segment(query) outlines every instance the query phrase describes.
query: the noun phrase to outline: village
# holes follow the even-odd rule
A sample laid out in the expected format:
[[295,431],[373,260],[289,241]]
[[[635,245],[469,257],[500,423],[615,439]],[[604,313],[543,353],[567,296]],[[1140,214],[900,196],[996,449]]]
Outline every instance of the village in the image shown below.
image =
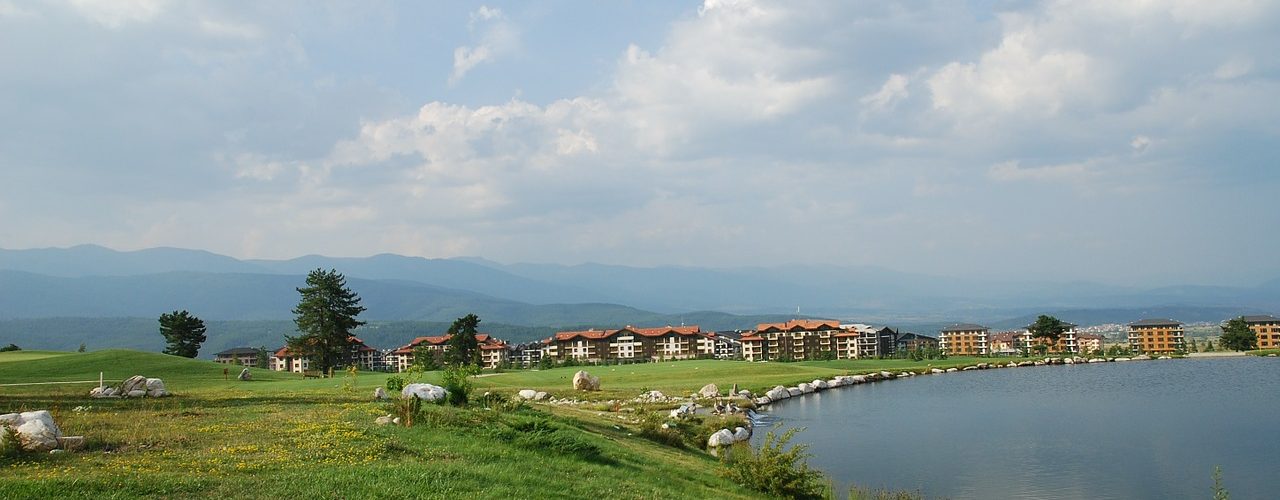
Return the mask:
[[[476,335],[483,369],[525,369],[579,364],[588,365],[638,363],[691,359],[714,359],[776,362],[911,357],[977,356],[982,357],[1019,356],[1050,353],[1065,355],[1101,355],[1106,347],[1103,335],[1077,332],[1078,325],[1065,323],[1063,332],[1053,341],[1034,337],[1028,328],[996,332],[985,326],[969,323],[956,323],[939,330],[933,337],[892,328],[819,319],[796,319],[785,322],[759,324],[754,330],[710,332],[696,326],[632,327],[559,332],[540,342],[515,344],[482,332]],[[414,366],[439,366],[451,336],[421,336],[398,348],[378,349],[351,335],[350,348],[343,358],[343,365],[370,371],[403,372]],[[1128,324],[1127,344],[1113,345],[1133,355],[1175,355],[1189,352],[1182,322],[1169,319],[1142,319]],[[217,363],[265,367],[271,370],[301,373],[311,372],[310,360],[283,347],[269,353],[265,363],[260,358],[265,352],[259,348],[239,347],[214,354]],[[1240,317],[1256,335],[1258,349],[1280,348],[1280,318],[1270,315],[1248,315]]]

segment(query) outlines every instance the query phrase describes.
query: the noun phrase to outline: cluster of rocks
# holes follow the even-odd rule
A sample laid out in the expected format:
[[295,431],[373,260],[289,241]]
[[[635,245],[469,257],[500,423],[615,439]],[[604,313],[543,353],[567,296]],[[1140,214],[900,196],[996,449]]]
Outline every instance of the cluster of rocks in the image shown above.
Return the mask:
[[[83,446],[84,440],[83,436],[64,436],[47,409],[27,412],[6,414],[0,415],[0,427],[8,428],[11,432],[0,432],[0,440],[14,439],[22,450],[30,452],[52,452],[66,450],[74,450]],[[0,449],[9,447],[11,443],[5,442],[0,442]]]
[[431,384],[423,383],[413,383],[404,386],[401,392],[401,397],[407,399],[412,397],[416,397],[421,400],[429,402],[433,402],[444,399],[449,394],[445,388]]
[[378,417],[375,420],[375,424],[380,426],[387,425],[401,425],[401,417],[394,417],[390,414],[387,415]]
[[591,375],[587,372],[583,370],[579,370],[574,375],[572,381],[573,390],[588,391],[599,391],[601,386],[599,377]]
[[713,454],[717,453],[720,448],[730,446],[735,443],[749,440],[752,434],[751,429],[744,427],[736,427],[734,430],[722,429],[714,433],[708,438],[707,447]]
[[657,390],[653,390],[642,393],[631,401],[638,403],[666,403],[679,401],[683,398],[675,397],[670,397]]
[[549,397],[547,393],[542,391],[537,391],[530,389],[519,390],[517,394],[518,398],[526,400],[541,401],[545,400]]
[[122,382],[119,386],[114,388],[105,385],[94,388],[90,391],[89,396],[95,398],[123,398],[160,397],[165,397],[170,395],[161,379],[157,378],[149,378],[139,375],[135,375]]

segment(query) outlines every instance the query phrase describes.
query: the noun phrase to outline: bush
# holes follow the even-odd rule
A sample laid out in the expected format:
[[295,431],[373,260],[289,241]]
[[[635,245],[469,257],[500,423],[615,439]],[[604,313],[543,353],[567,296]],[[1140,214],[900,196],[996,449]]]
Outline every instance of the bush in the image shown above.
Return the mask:
[[544,451],[560,455],[573,456],[587,461],[598,462],[608,461],[600,447],[584,438],[577,432],[542,416],[521,416],[513,419],[504,426],[493,431],[494,436],[519,447],[531,450]]
[[6,425],[0,424],[0,458],[5,458],[16,457],[20,451],[20,445],[15,431]]
[[403,389],[406,384],[406,380],[402,376],[394,375],[396,376],[391,376],[386,379],[385,386],[386,390],[393,395],[398,395]]
[[478,374],[479,368],[473,365],[461,365],[459,366],[451,366],[445,369],[442,378],[443,387],[448,391],[447,402],[452,405],[457,406],[466,406],[472,387],[469,377]]
[[12,343],[0,348],[0,352],[20,351],[21,349],[20,347]]
[[641,414],[639,425],[638,434],[644,438],[662,444],[682,449],[687,447],[685,438],[678,428],[663,428],[662,426],[666,419],[661,414],[650,412],[645,412]]
[[421,413],[421,400],[416,396],[404,398],[398,396],[393,396],[391,403],[392,413],[401,419],[401,424],[406,427],[411,427],[419,420]]
[[748,443],[737,443],[726,457],[724,475],[735,482],[760,492],[779,497],[802,499],[819,499],[827,496],[828,490],[821,472],[810,468],[807,463],[807,446],[802,444],[785,448],[799,428],[791,428],[779,437],[771,429],[759,450],[753,450]]

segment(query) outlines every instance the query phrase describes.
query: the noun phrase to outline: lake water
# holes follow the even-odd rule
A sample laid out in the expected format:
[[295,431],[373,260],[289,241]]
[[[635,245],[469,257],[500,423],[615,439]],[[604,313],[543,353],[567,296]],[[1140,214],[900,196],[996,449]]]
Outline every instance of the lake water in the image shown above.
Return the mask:
[[[1136,499],[1211,498],[1213,465],[1222,466],[1224,484],[1234,499],[1280,498],[1280,359],[1252,357],[1106,363],[974,371],[924,376],[845,387],[786,400],[767,408],[768,418],[780,421],[787,427],[805,427],[792,442],[810,444],[810,464],[828,473],[840,493],[851,485],[919,490],[929,497],[972,498],[1099,498]],[[758,445],[768,425],[758,427],[753,442]]]

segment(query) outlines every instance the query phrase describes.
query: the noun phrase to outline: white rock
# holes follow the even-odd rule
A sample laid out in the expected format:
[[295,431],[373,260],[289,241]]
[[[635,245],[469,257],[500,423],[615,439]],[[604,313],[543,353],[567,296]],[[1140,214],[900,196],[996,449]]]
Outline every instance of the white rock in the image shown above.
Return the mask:
[[1131,358],[1123,357],[1119,357],[1114,359],[1117,362],[1131,361]]
[[142,390],[145,392],[146,377],[140,375],[136,375],[127,379],[118,387],[117,392],[119,394],[128,394],[137,390]]
[[393,417],[392,423],[396,425],[401,425],[401,421],[402,422],[400,417],[395,417],[394,419]]
[[1159,356],[1157,359],[1161,360],[1172,359],[1170,356]]
[[713,398],[719,396],[719,390],[716,384],[710,383],[701,388],[698,392],[699,395],[705,398]]
[[1106,362],[1106,359],[1100,358],[1093,358],[1088,360],[1088,363],[1101,363]]
[[22,448],[27,451],[40,452],[49,451],[58,448],[58,439],[63,435],[48,411],[40,410],[41,411],[24,412],[19,415],[19,422],[15,428],[16,436]]
[[752,393],[748,390],[743,389],[745,390],[741,390],[737,392],[738,396],[746,398],[750,398],[752,397]]
[[816,390],[828,389],[831,386],[825,381],[820,379],[816,379],[809,384]]
[[145,384],[146,390],[150,391],[155,390],[166,390],[164,383],[162,379],[156,378],[147,378]]
[[851,377],[852,382],[856,384],[859,384],[867,382],[867,377],[864,375],[857,375]]
[[126,393],[127,397],[135,398],[140,397],[146,397],[146,391],[141,389],[137,389],[135,390],[129,391]]
[[372,397],[376,400],[383,400],[388,399],[388,395],[383,387],[376,387]]
[[940,369],[936,368],[934,368],[929,371],[933,374],[940,374],[945,373],[945,370]]
[[791,396],[789,392],[785,387],[781,386],[776,386],[776,387],[768,391],[765,396],[771,400],[775,401],[785,399]]
[[881,377],[888,379],[894,378],[894,374],[891,373],[886,371],[881,371],[880,374]]
[[380,416],[375,419],[375,425],[390,425],[394,423],[394,419],[390,414],[385,416]]
[[424,401],[433,402],[445,398],[449,392],[442,387],[430,384],[422,383],[407,384],[402,390],[401,397],[404,398],[416,397]]
[[1011,362],[1006,365],[1007,368],[1014,368],[1018,366],[1018,364],[1013,362]]
[[811,384],[807,383],[802,383],[798,385],[798,389],[803,393],[811,393],[815,391],[815,388]]
[[252,380],[252,375],[249,369],[246,366],[240,373],[237,377],[239,381],[248,381]]
[[166,397],[170,395],[163,387],[158,389],[150,390],[146,391],[146,396],[155,398],[160,397]]
[[598,377],[590,375],[587,371],[579,370],[574,376],[572,381],[574,390],[591,391],[596,391],[600,390],[600,381]]
[[713,448],[732,445],[735,441],[735,438],[733,432],[727,429],[721,429],[709,437],[707,444],[708,448]]
[[540,401],[545,400],[548,396],[547,392],[539,391],[537,392],[536,392],[533,399],[537,401]]
[[751,432],[747,429],[743,427],[736,427],[733,433],[735,442],[740,442],[749,440],[751,436]]
[[1076,362],[1071,358],[1066,358],[1062,361],[1066,364],[1073,364]]
[[792,387],[786,389],[790,396],[798,396],[802,394],[803,394],[803,392],[800,388],[796,387]]
[[525,389],[518,392],[518,397],[525,399],[532,399],[536,396],[537,392],[531,389]]
[[946,372],[950,373],[959,371],[957,368],[953,367],[946,369]]

